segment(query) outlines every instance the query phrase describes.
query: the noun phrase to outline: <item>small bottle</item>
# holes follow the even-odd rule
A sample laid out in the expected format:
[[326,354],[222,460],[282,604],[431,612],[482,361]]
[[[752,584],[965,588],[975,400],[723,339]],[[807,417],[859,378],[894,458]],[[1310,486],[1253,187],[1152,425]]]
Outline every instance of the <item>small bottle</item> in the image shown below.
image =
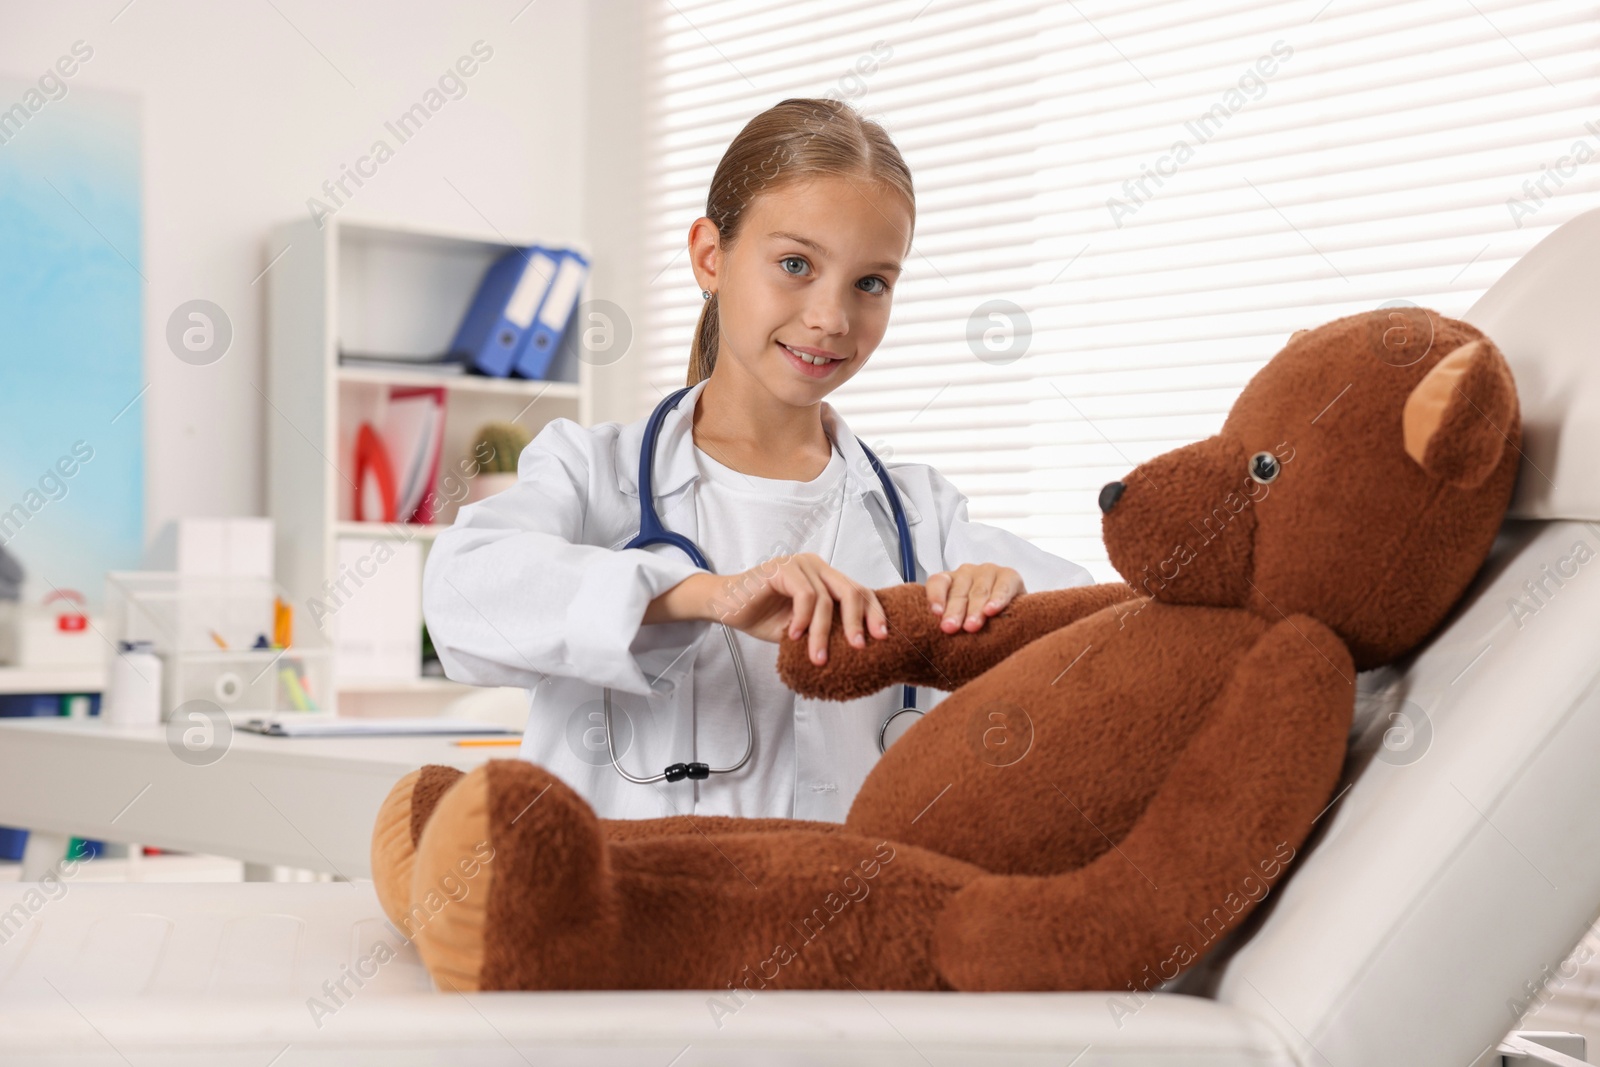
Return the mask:
[[161,721],[162,662],[154,650],[153,642],[146,640],[129,641],[121,640],[118,644],[118,654],[113,660],[102,709],[102,719],[109,723],[127,725],[159,725]]

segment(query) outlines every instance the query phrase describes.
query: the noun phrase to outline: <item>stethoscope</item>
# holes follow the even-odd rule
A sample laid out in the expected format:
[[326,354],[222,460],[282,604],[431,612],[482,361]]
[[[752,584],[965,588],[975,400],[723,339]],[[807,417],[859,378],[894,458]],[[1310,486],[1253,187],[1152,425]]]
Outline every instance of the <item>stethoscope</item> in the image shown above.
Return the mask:
[[[692,540],[665,528],[658,515],[653,498],[653,461],[662,422],[666,415],[693,386],[686,386],[669,395],[654,409],[647,423],[641,450],[638,483],[641,516],[639,533],[622,548],[641,548],[654,544],[665,544],[680,548],[699,568],[710,571],[710,565]],[[677,763],[667,766],[661,773],[647,777],[634,776],[620,765],[613,742],[611,688],[604,688],[605,729],[608,752],[612,765],[625,780],[638,784],[708,778],[712,774],[727,774],[741,769],[754,753],[753,716],[743,664],[729,626],[719,622],[734,663],[746,721],[747,741],[743,755],[731,766],[714,768],[702,762]],[[886,491],[897,528],[901,573],[906,582],[915,582],[915,560],[909,527],[897,488],[876,455],[857,440]],[[877,742],[880,753],[886,750],[886,730],[897,717],[907,714],[917,715],[915,686],[904,685],[902,707],[890,713],[880,726]]]

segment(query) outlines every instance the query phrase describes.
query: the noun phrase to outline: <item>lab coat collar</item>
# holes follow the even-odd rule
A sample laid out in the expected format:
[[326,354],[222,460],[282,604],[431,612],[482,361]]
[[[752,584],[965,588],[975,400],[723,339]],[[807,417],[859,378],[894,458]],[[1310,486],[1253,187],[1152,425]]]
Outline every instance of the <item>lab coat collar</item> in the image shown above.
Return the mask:
[[[699,468],[693,453],[691,415],[708,378],[694,385],[664,417],[660,431],[654,467],[655,493],[658,498],[670,495],[699,478]],[[833,407],[822,400],[820,410],[824,430],[844,458],[850,493],[863,498],[875,495],[884,515],[893,514],[888,498],[856,436]],[[648,416],[624,426],[617,437],[616,469],[621,490],[629,496],[638,497],[638,467]],[[909,525],[920,521],[920,517],[902,492]]]

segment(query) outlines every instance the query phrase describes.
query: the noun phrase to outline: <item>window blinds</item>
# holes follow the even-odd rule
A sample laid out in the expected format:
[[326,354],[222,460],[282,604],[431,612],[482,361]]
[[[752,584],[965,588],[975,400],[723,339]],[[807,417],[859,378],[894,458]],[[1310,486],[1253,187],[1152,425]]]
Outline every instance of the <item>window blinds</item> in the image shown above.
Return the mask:
[[911,166],[918,193],[916,232],[884,341],[864,369],[828,399],[879,454],[933,464],[970,498],[970,517],[1006,528],[1109,579],[1095,500],[1098,488],[1153,455],[1216,432],[1239,389],[1296,329],[1400,300],[1458,315],[1544,234],[1600,198],[1600,5],[1578,0],[1310,0],[1294,3],[910,0],[862,5],[854,0],[669,0],[652,4],[647,128],[650,136],[643,338],[647,355],[639,414],[683,382],[700,300],[684,247],[723,149],[750,116],[788,96],[839,96],[884,125]]

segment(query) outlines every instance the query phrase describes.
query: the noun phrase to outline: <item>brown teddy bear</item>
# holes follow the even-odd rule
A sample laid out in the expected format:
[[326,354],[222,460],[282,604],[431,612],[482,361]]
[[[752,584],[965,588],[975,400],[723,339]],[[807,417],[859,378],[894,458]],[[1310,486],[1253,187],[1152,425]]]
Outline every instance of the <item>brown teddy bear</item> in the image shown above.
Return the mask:
[[976,633],[943,633],[914,583],[878,591],[892,634],[856,650],[834,626],[825,667],[806,659],[804,636],[781,646],[779,674],[798,693],[843,701],[907,682],[951,691],[874,766],[843,824],[703,817],[607,822],[547,770],[520,760],[494,760],[468,774],[426,767],[397,783],[376,821],[372,867],[385,911],[415,942],[438,985],[460,989],[728,988],[726,1012],[756,988],[1043,990],[1148,988],[1183,971],[1244,917],[1284,873],[1327,804],[1341,769],[1359,672],[1410,651],[1443,619],[1486,557],[1508,504],[1519,462],[1520,422],[1514,382],[1502,354],[1477,328],[1423,309],[1398,308],[1347,317],[1296,335],[1244,388],[1218,435],[1151,459],[1099,493],[1109,559],[1128,582],[1022,594]]

